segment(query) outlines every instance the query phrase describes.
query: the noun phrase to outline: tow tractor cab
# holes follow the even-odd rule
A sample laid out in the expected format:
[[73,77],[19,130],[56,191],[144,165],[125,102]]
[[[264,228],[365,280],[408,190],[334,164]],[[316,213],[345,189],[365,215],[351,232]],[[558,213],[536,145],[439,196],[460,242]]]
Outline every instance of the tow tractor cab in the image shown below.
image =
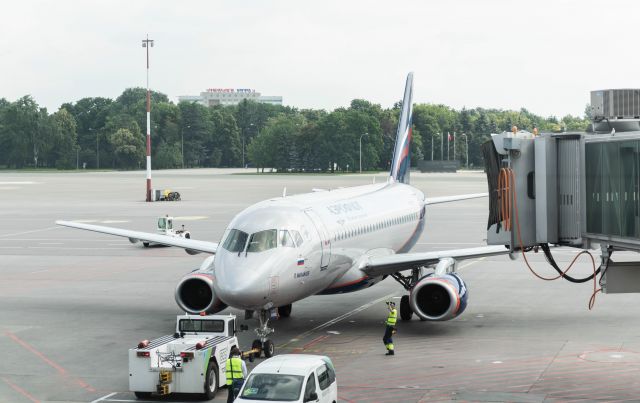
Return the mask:
[[[157,222],[157,234],[164,235],[174,237],[178,237],[190,239],[190,232],[184,228],[183,224],[180,229],[173,229],[173,219],[175,218],[167,215],[158,217]],[[143,244],[146,248],[153,243],[145,241]]]
[[158,217],[157,226],[157,231],[159,234],[171,236],[178,236],[186,238],[190,238],[190,234],[189,231],[185,230],[183,224],[181,229],[173,230],[173,217],[167,215],[163,217]]
[[219,387],[226,385],[226,362],[231,348],[239,345],[236,336],[236,317],[232,315],[181,315],[177,317],[175,332],[173,335],[167,335],[151,340],[142,340],[136,348],[129,349],[129,388],[139,398],[148,398],[151,394],[164,395],[175,393],[183,393],[200,394],[209,399],[214,397]]
[[337,402],[337,384],[334,367],[330,359],[325,356],[298,354],[284,354],[269,359],[256,366],[247,379],[235,402],[245,403],[262,402],[295,402],[304,403],[308,402],[333,403]]

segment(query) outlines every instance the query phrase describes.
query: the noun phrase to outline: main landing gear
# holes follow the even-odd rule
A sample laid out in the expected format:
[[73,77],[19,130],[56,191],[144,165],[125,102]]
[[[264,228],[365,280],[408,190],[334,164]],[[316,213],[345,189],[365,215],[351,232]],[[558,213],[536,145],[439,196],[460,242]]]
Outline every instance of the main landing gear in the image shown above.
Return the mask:
[[[400,273],[396,273],[391,275],[396,281],[402,285],[405,290],[410,291],[417,282],[424,274],[425,268],[416,268],[411,271],[411,275],[405,276]],[[400,316],[401,320],[406,321],[411,320],[413,315],[413,311],[410,305],[409,300],[409,295],[402,295],[400,302]]]

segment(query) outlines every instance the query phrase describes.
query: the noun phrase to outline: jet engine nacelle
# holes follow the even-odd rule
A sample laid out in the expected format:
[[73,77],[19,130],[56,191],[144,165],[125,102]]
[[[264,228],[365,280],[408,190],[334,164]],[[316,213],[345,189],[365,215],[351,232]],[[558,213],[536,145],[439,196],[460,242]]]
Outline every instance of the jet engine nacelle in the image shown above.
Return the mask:
[[209,273],[196,272],[187,275],[178,283],[175,293],[175,298],[179,307],[186,312],[193,314],[197,314],[204,312],[211,314],[219,312],[227,307],[215,294],[213,286],[213,276]]
[[411,291],[409,298],[410,305],[413,311],[423,320],[440,321],[450,320],[456,317],[464,311],[467,304],[468,292],[465,283],[457,274],[453,273],[437,276],[433,272],[418,281]]

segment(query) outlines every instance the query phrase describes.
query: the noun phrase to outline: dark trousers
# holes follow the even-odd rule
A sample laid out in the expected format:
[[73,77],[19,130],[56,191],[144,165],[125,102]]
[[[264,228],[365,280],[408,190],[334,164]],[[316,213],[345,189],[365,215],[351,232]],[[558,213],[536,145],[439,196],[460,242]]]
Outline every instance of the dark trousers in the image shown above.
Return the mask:
[[392,326],[387,325],[385,331],[383,338],[383,342],[389,351],[394,349],[393,342],[393,337],[392,339],[394,327]]
[[237,379],[232,381],[232,384],[228,386],[228,392],[227,403],[233,403],[240,391],[244,382],[244,379]]

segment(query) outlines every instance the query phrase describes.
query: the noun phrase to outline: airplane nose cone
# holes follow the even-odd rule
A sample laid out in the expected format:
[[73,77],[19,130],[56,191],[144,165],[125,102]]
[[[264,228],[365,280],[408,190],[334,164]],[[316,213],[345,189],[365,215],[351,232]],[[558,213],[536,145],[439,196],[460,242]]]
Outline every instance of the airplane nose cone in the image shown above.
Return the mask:
[[239,309],[255,310],[260,309],[269,302],[268,293],[269,276],[263,260],[258,259],[254,259],[250,256],[233,254],[232,256],[218,256],[220,261],[216,260],[215,268],[216,282],[216,292],[221,300],[225,302],[226,304]]

